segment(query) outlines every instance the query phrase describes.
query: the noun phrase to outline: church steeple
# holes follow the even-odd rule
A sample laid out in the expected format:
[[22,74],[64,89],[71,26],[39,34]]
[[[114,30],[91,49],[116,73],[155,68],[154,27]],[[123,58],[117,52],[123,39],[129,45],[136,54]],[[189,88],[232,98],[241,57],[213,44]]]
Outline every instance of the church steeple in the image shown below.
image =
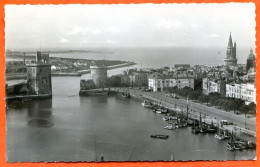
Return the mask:
[[236,50],[236,43],[235,41],[234,46],[232,40],[231,31],[230,33],[228,43],[227,49],[226,52],[226,58],[224,60],[224,65],[230,66],[228,65],[235,66],[237,65]]
[[253,49],[251,47],[250,51],[250,55],[253,55]]
[[231,33],[230,31],[229,41],[228,44],[228,48],[233,48],[232,38]]

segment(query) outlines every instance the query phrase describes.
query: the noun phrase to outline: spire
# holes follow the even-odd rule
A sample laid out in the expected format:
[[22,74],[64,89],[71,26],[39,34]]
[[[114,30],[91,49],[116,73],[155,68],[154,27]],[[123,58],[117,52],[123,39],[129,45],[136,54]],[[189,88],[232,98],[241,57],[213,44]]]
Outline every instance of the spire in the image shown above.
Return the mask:
[[228,44],[228,48],[233,48],[232,38],[231,33],[230,31],[229,41]]
[[253,49],[251,47],[250,52],[250,54],[253,54]]

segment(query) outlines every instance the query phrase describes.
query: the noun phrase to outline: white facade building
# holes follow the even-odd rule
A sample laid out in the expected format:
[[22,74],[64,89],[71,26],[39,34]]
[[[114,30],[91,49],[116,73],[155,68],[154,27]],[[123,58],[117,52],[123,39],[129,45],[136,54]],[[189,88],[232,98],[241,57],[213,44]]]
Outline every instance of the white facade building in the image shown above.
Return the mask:
[[254,84],[248,83],[246,84],[226,84],[226,97],[231,97],[244,100],[247,102],[245,103],[249,103],[253,102],[256,103],[256,89]]
[[194,78],[181,78],[183,77],[178,78],[162,77],[156,77],[152,78],[149,78],[148,85],[150,90],[151,88],[154,91],[163,91],[165,87],[174,87],[176,86],[181,89],[185,87],[189,87],[193,89],[194,89]]
[[131,75],[130,73],[129,77],[129,81],[131,86],[147,86],[148,79],[147,74],[148,73],[137,72],[135,72]]

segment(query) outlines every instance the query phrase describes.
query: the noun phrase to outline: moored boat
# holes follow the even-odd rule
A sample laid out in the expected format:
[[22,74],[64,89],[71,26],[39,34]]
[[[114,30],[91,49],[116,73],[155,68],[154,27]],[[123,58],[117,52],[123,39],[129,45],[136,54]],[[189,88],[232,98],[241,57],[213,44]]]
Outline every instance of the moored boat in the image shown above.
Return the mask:
[[192,133],[196,134],[200,133],[200,131],[198,127],[192,127]]
[[130,96],[131,98],[130,93],[126,92],[124,92],[120,95],[124,98],[130,98]]
[[155,106],[154,105],[153,103],[146,100],[142,102],[142,106],[147,108],[151,108]]
[[225,136],[221,133],[217,133],[213,136],[219,140],[224,140],[225,138]]
[[207,131],[207,129],[205,128],[200,128],[200,133],[206,133]]
[[174,125],[170,124],[166,126],[165,125],[164,129],[171,130],[177,129],[176,128]]
[[162,109],[157,109],[156,112],[158,114],[162,114]]
[[231,151],[235,150],[235,148],[233,144],[229,143],[228,143],[226,147],[227,149]]
[[167,135],[152,135],[149,137],[153,138],[164,139],[168,139],[169,136]]
[[209,127],[207,130],[208,133],[216,133],[217,132],[217,128]]

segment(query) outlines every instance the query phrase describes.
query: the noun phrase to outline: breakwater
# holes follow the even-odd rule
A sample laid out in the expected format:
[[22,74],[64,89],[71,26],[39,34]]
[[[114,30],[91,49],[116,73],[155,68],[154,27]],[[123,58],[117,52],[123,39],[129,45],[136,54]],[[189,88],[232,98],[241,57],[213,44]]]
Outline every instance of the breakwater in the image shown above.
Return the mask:
[[[137,64],[133,62],[128,62],[126,63],[116,65],[108,66],[107,69],[110,70],[123,67],[131,66]],[[81,70],[77,72],[80,74],[87,74],[91,72],[91,70],[89,69],[85,70]]]

